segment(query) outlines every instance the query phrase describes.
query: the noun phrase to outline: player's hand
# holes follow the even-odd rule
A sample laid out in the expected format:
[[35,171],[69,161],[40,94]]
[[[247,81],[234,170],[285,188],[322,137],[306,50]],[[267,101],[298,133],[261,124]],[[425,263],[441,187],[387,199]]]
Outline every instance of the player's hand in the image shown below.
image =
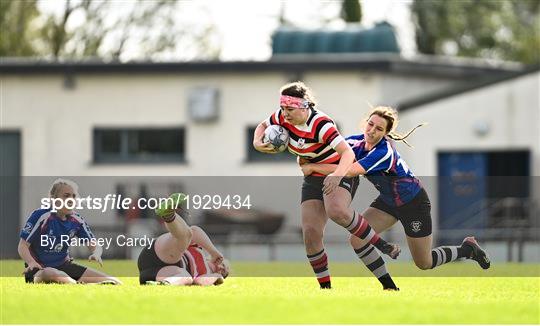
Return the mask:
[[308,159],[303,157],[297,156],[297,163],[301,166],[307,164],[311,163],[310,162]]
[[341,176],[337,176],[333,174],[329,174],[325,179],[323,183],[323,194],[328,195],[338,187],[343,177]]
[[97,262],[101,267],[103,267],[103,263],[102,259],[100,255],[93,254],[88,257],[88,261],[92,261],[92,260]]
[[258,151],[264,153],[268,153],[270,154],[277,153],[277,152],[274,146],[269,142],[265,143],[261,140],[255,140],[253,143],[254,148]]
[[304,176],[308,176],[310,175],[314,172],[313,168],[313,165],[310,163],[306,164],[301,165],[301,169]]
[[37,269],[42,270],[43,268],[40,264],[35,261],[33,261],[24,269],[23,274],[31,271],[35,269]]
[[211,255],[211,260],[216,266],[222,264],[224,259],[223,255],[219,252],[215,253],[216,254]]

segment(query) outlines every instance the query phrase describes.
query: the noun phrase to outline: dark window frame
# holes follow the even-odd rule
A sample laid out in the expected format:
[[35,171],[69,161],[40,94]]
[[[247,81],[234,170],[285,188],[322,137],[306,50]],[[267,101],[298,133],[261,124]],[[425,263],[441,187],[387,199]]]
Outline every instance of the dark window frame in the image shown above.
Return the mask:
[[[171,163],[186,164],[186,128],[182,126],[177,126],[173,127],[94,127],[92,137],[93,145],[93,164],[108,164],[112,163],[127,164],[138,164],[142,163],[155,164],[169,164]],[[140,133],[147,131],[164,131],[177,132],[181,139],[180,148],[178,153],[130,153],[130,147],[135,142],[136,147],[139,145],[138,140]],[[118,153],[103,153],[102,142],[103,132],[116,131],[120,133],[120,148]]]

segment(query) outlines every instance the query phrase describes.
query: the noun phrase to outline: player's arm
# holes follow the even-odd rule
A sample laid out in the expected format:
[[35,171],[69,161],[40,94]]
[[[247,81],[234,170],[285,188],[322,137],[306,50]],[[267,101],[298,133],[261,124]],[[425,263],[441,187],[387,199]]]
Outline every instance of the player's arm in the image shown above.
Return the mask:
[[264,143],[263,141],[264,133],[268,125],[266,121],[267,120],[265,120],[260,123],[259,123],[254,132],[253,139],[253,145],[256,150],[260,152],[267,153],[276,153],[276,151],[273,145],[268,142],[269,143]]
[[346,175],[350,167],[355,160],[355,155],[353,151],[349,145],[343,139],[338,145],[335,149],[340,155],[340,161],[336,169],[332,174],[336,176],[340,176],[342,177]]
[[222,262],[224,258],[222,254],[219,251],[214,245],[206,233],[200,227],[196,226],[191,226],[192,234],[192,242],[197,244],[210,254],[212,262],[218,264]]
[[101,266],[103,266],[103,262],[101,257],[103,252],[103,250],[102,246],[98,245],[94,245],[96,246],[89,245],[88,247],[92,254],[88,257],[89,262],[90,261],[94,260],[95,261]]
[[339,184],[344,176],[346,176],[349,169],[355,159],[355,155],[353,151],[346,141],[342,140],[335,148],[336,152],[341,155],[340,161],[336,168],[334,172],[328,175],[325,179],[323,183],[323,193],[327,195],[331,193]]
[[[337,168],[337,164],[318,164],[311,163],[302,165],[302,170],[305,175],[310,175],[314,173],[325,174],[323,175],[328,175],[334,172]],[[358,162],[354,162],[351,166],[349,170],[346,175],[348,177],[353,177],[366,174],[365,170]]]
[[[103,252],[103,248],[97,244],[95,245],[88,245],[88,248],[92,254],[88,257],[88,261],[95,261],[101,266],[103,266],[103,262],[101,257]],[[79,238],[94,239],[95,237],[90,229],[89,225],[86,222],[81,216],[77,216],[80,218],[82,224],[75,235]]]
[[30,271],[33,269],[37,268],[39,269],[43,269],[43,266],[42,266],[35,260],[30,251],[30,243],[25,240],[21,238],[18,245],[18,252],[21,258],[25,261],[28,266],[25,270],[25,272]]

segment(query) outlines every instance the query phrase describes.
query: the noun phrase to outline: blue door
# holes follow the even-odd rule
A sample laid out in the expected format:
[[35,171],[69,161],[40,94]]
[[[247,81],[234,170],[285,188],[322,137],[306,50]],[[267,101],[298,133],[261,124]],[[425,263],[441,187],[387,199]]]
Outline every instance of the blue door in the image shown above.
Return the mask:
[[439,178],[438,187],[438,203],[439,229],[483,229],[486,225],[486,212],[485,208],[487,171],[487,156],[485,153],[463,152],[447,152],[438,154],[438,174]]

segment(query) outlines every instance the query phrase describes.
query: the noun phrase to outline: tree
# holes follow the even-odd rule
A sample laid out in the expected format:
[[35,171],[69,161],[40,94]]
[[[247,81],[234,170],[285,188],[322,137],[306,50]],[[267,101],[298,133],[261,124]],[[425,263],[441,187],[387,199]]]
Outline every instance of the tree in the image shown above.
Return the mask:
[[415,0],[412,6],[412,11],[416,26],[416,41],[419,52],[427,54],[450,54],[471,57],[478,57],[518,61],[531,64],[540,63],[540,2],[536,0],[503,0],[499,1],[483,0],[463,0],[459,1]]
[[0,56],[27,56],[34,55],[36,52],[30,41],[36,32],[31,23],[38,15],[36,0],[29,0],[25,1],[15,0],[0,0]]
[[345,22],[350,23],[359,23],[361,22],[362,14],[361,6],[359,0],[343,0],[341,13],[341,17]]
[[[37,32],[31,43],[34,52],[14,51],[7,55],[38,55],[55,59],[79,59],[92,57],[110,60],[159,59],[164,56],[176,59],[190,59],[196,57],[205,59],[216,58],[219,54],[219,42],[209,42],[215,33],[212,25],[188,26],[174,16],[181,10],[182,2],[171,0],[104,1],[100,0],[56,0],[61,6],[61,12],[47,13],[32,17],[37,28]],[[14,2],[27,2],[14,0]]]

